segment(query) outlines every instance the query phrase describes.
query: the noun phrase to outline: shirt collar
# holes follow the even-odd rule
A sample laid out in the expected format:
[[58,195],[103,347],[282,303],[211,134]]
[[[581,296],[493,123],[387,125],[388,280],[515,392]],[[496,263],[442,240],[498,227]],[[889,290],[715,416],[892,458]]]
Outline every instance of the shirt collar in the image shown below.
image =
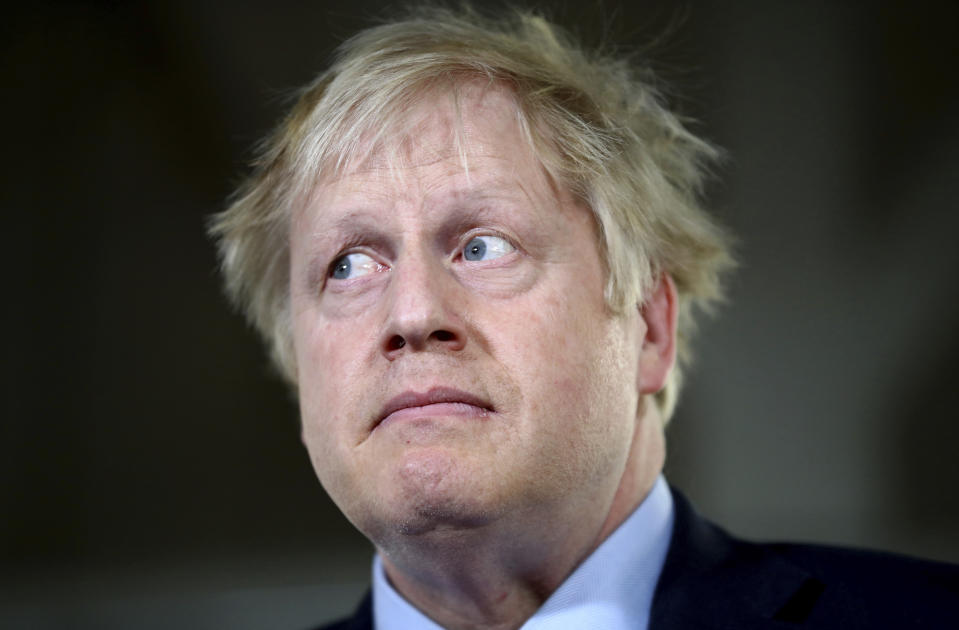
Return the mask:
[[[547,630],[576,627],[598,627],[610,630],[643,630],[647,628],[654,590],[668,550],[673,528],[673,503],[671,494],[664,478],[660,476],[643,502],[560,586],[534,615],[522,626],[521,630]],[[438,625],[405,600],[392,586],[386,577],[381,560],[377,554],[373,564],[373,613],[375,630],[443,630]]]

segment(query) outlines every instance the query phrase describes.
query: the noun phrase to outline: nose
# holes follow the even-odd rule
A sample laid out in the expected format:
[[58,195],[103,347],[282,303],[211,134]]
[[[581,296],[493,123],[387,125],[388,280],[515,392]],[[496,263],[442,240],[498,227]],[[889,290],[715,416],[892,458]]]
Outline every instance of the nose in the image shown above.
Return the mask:
[[442,352],[454,352],[464,349],[466,341],[466,332],[460,315],[463,302],[458,283],[450,275],[440,261],[435,261],[425,256],[398,262],[391,272],[387,320],[381,341],[382,352],[391,361],[406,353],[427,351]]

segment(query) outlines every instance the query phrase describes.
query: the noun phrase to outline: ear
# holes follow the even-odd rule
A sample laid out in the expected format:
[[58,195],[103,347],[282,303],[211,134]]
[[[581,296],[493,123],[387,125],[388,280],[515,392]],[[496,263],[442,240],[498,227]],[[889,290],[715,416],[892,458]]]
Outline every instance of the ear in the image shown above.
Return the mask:
[[648,293],[644,302],[639,308],[641,320],[646,324],[640,352],[637,387],[640,394],[654,394],[664,387],[675,362],[677,321],[678,313],[677,292],[673,279],[666,273],[662,273],[657,282]]

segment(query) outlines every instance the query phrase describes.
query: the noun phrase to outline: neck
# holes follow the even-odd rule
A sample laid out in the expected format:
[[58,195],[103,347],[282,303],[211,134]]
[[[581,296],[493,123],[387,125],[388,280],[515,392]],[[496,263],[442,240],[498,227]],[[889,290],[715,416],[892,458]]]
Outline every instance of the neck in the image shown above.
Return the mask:
[[566,501],[543,514],[526,514],[508,523],[491,523],[480,528],[434,531],[380,551],[386,573],[394,587],[410,602],[442,626],[451,630],[484,629],[510,630],[520,627],[579,565],[630,515],[649,493],[662,468],[665,451],[661,419],[654,405],[646,403],[635,428],[626,464],[612,484],[613,492],[594,492],[580,501]]

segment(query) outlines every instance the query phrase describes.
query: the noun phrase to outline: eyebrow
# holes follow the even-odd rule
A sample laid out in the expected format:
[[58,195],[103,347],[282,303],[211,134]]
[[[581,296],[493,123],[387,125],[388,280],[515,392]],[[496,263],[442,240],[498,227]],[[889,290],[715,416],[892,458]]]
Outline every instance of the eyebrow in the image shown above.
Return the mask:
[[[474,212],[482,211],[490,200],[500,200],[513,203],[530,199],[524,188],[513,183],[497,178],[480,185],[473,185],[464,189],[454,190],[442,196],[441,205],[448,205]],[[376,216],[381,214],[382,205],[375,202],[371,204],[360,202],[330,223],[318,235],[329,235],[350,234],[358,232],[380,232],[383,221]]]
[[[326,225],[322,225],[310,235],[311,246],[310,281],[325,278],[327,259],[335,254],[332,250],[348,247],[355,242],[366,242],[389,248],[388,236],[384,228],[382,214],[388,203],[367,202],[360,201]],[[530,200],[526,190],[515,182],[496,178],[479,185],[475,183],[467,188],[449,191],[441,196],[442,201],[431,203],[453,207],[460,211],[442,221],[443,232],[465,229],[471,224],[499,214],[492,209],[491,201],[501,201],[510,205]],[[515,213],[508,214],[515,219]],[[317,279],[316,274],[323,274]]]
[[341,236],[346,236],[347,240],[351,237],[360,233],[366,234],[371,232],[376,233],[382,231],[382,221],[377,220],[373,209],[358,207],[338,217],[320,233],[324,236],[331,235],[342,241]]
[[332,223],[325,226],[317,226],[307,237],[309,244],[308,249],[306,282],[311,289],[320,286],[325,282],[329,267],[338,252],[360,242],[385,245],[387,241],[382,222],[376,220],[371,211],[357,208],[337,217]]

